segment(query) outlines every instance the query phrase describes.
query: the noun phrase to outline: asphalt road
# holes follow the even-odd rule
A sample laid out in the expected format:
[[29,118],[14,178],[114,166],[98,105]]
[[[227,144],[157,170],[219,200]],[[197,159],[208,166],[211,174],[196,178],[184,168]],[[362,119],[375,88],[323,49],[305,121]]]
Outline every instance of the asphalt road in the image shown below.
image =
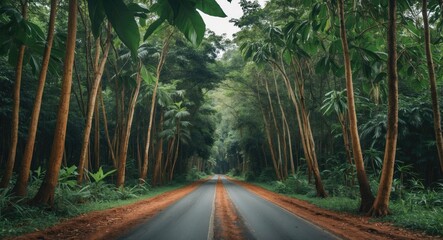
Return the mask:
[[252,193],[240,186],[222,177],[223,184],[228,192],[231,199],[242,218],[251,235],[256,239],[298,239],[302,240],[313,239],[317,240],[324,239],[338,239],[338,238],[313,224],[306,221],[270,202]]
[[[137,227],[119,239],[123,240],[136,239],[177,240],[185,239],[194,240],[198,240],[213,239],[213,210],[215,194],[215,188],[218,176],[214,176],[212,179],[206,182],[196,190],[175,203],[162,212],[145,223]],[[223,183],[231,199],[247,228],[248,235],[246,238],[271,240],[286,239],[338,239],[337,237],[277,206],[263,199],[240,186],[227,180],[226,178],[222,177]]]

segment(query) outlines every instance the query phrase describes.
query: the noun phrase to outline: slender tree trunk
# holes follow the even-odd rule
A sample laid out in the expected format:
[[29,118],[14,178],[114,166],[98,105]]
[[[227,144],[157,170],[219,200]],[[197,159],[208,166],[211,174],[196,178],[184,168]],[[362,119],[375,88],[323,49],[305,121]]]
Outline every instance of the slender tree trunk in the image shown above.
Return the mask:
[[77,24],[77,0],[70,0],[69,3],[68,28],[66,51],[62,83],[62,89],[60,98],[60,102],[52,147],[47,172],[38,192],[32,201],[34,204],[46,204],[53,205],[55,188],[58,181],[58,177],[64,149],[69,108],[72,79],[73,66],[75,51]]
[[[81,150],[79,163],[78,168],[77,184],[82,184],[84,175],[85,165],[89,144],[93,118],[94,112],[96,105],[96,101],[99,88],[102,77],[106,63],[111,43],[110,34],[110,24],[108,24],[108,34],[104,51],[100,64],[98,63],[99,57],[96,53],[95,69],[95,75],[91,89],[89,93],[89,99],[86,118],[86,122],[83,137],[83,142]],[[97,44],[96,52],[100,53],[99,44]],[[99,118],[99,115],[96,115],[96,118]],[[99,39],[96,40],[99,41]]]
[[296,111],[296,115],[300,134],[303,151],[306,159],[307,165],[308,180],[311,181],[311,177],[313,172],[312,159],[308,146],[306,135],[306,129],[304,128],[304,124],[302,114],[300,108],[301,108],[289,79],[288,75],[287,75],[285,70],[275,62],[272,62],[273,66],[277,68],[281,74],[282,76],[288,92],[288,95],[294,106]]
[[103,99],[103,95],[99,91],[99,96],[102,108],[103,123],[104,129],[105,134],[109,150],[110,156],[111,154],[111,159],[114,167],[117,168],[117,165],[114,152],[114,148],[113,148],[109,133],[108,129],[108,125],[107,120],[106,111]]
[[[153,186],[156,186],[160,181],[161,183],[162,167],[161,167],[163,152],[163,137],[159,139],[158,146],[159,144],[158,149],[157,151],[153,174],[152,181]],[[163,131],[164,114],[162,113],[160,118],[159,125],[159,130],[160,132]]]
[[35,95],[34,105],[31,116],[31,120],[29,124],[28,137],[23,155],[19,176],[15,185],[14,189],[14,193],[18,196],[25,196],[29,178],[29,173],[31,169],[32,155],[33,157],[35,142],[35,138],[37,134],[37,129],[43,95],[43,91],[45,87],[46,77],[48,70],[49,64],[49,60],[51,56],[52,45],[54,38],[54,33],[55,19],[57,12],[57,0],[51,0],[51,11],[49,16],[49,20],[48,33],[46,40],[46,45],[45,50],[43,56],[42,65],[38,82],[38,86],[37,91]]
[[151,142],[151,131],[153,120],[155,114],[156,98],[159,81],[161,71],[166,60],[166,56],[169,50],[169,48],[170,40],[174,32],[170,32],[166,38],[163,43],[163,47],[161,52],[159,61],[157,66],[156,73],[156,80],[151,101],[151,106],[149,122],[147,133],[147,135],[144,156],[143,161],[143,165],[140,178],[141,181],[146,179],[147,175],[148,168],[148,164],[149,150]]
[[165,165],[163,171],[163,175],[166,176],[167,170],[170,164],[172,164],[172,160],[174,147],[176,145],[174,145],[176,141],[176,137],[174,134],[174,136],[168,145],[168,152],[166,158]]
[[435,134],[436,142],[440,164],[441,171],[443,172],[443,140],[441,124],[441,118],[438,98],[436,81],[434,65],[432,56],[430,34],[428,17],[427,12],[427,0],[422,0],[422,12],[424,25],[425,45],[425,49],[429,76],[432,104],[434,120],[434,130]]
[[[6,164],[5,172],[2,179],[0,183],[0,188],[4,188],[8,187],[10,180],[12,176],[15,162],[18,139],[19,120],[20,100],[20,93],[22,76],[23,68],[23,62],[25,51],[26,45],[20,45],[19,48],[18,57],[15,71],[16,75],[14,84],[13,95],[13,107],[12,111],[11,134],[11,143],[8,154],[8,158]],[[22,2],[22,15],[25,20],[27,17],[27,1]]]
[[344,12],[344,5],[343,0],[338,1],[339,6],[340,18],[340,33],[342,41],[343,53],[345,65],[346,86],[347,92],[348,115],[349,119],[350,131],[353,155],[356,166],[357,176],[359,184],[361,200],[359,210],[361,212],[367,212],[371,208],[374,201],[374,197],[371,191],[370,187],[369,182],[366,175],[363,158],[360,142],[358,131],[358,127],[355,107],[351,65],[350,61],[349,52],[346,34]]
[[137,69],[136,84],[136,88],[133,93],[131,99],[130,104],[128,110],[126,126],[124,129],[123,135],[121,141],[119,155],[119,161],[117,173],[117,181],[116,186],[119,188],[124,186],[125,178],[125,174],[127,155],[129,139],[131,131],[132,123],[133,119],[134,111],[139,93],[141,82],[141,61],[139,61]]
[[257,83],[257,98],[259,102],[260,108],[262,113],[263,121],[265,125],[265,130],[267,138],[272,161],[276,176],[278,180],[282,180],[280,173],[280,171],[278,171],[278,167],[277,160],[275,155],[273,143],[271,134],[269,128],[269,124],[266,117],[265,111],[260,103],[261,101],[258,83],[258,80]]
[[277,138],[278,160],[276,166],[277,167],[276,171],[279,171],[279,175],[282,181],[283,180],[284,180],[282,169],[283,165],[282,167],[281,141],[280,130],[278,126],[277,120],[275,114],[271,98],[268,84],[267,79],[264,80],[265,84],[265,87],[267,94],[269,106],[271,111],[271,115],[273,120],[274,126],[276,132]]
[[[95,170],[98,170],[100,166],[100,122],[99,107],[99,103],[100,102],[96,101],[94,111],[95,120],[94,121],[94,156]],[[101,90],[101,83],[98,88],[100,92]]]
[[[274,83],[276,90],[277,98],[281,114],[282,114],[283,124],[283,131],[284,133],[286,129],[286,134],[283,135],[287,135],[289,150],[289,155],[290,159],[289,159],[291,167],[291,171],[292,175],[295,175],[295,170],[293,158],[292,142],[290,130],[289,126],[280,96],[280,92],[279,91],[276,77],[273,70],[273,73]],[[286,161],[286,156],[285,159]]]
[[180,140],[180,136],[178,133],[176,147],[173,163],[171,168],[170,173],[169,181],[171,182],[173,178],[174,172],[174,171],[178,157],[179,151]]
[[154,170],[153,179],[153,186],[156,186],[160,184],[158,183],[162,184],[161,183],[162,167],[161,167],[163,152],[163,138],[161,138],[158,144],[158,148],[156,153],[156,157]]
[[389,201],[393,179],[398,131],[398,87],[396,37],[396,0],[389,0],[389,16],[387,36],[388,52],[388,98],[388,106],[386,142],[382,172],[377,195],[369,214],[373,216],[384,216],[389,214]]

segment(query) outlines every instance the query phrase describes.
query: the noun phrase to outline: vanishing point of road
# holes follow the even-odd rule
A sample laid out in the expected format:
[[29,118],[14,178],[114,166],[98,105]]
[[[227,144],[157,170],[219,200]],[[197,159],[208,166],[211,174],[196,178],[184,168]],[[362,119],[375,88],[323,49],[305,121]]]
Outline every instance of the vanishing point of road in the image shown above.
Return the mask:
[[[120,239],[123,240],[144,239],[167,240],[178,240],[182,239],[197,240],[215,239],[214,234],[214,228],[217,227],[214,223],[214,214],[216,206],[215,202],[216,188],[216,184],[219,176],[214,176],[213,178],[205,182],[197,189],[176,202],[155,216],[125,233]],[[290,239],[338,239],[338,237],[266,200],[238,185],[221,175],[222,182],[235,208],[243,227],[243,232],[246,232],[242,238],[247,239],[263,239],[267,240]]]

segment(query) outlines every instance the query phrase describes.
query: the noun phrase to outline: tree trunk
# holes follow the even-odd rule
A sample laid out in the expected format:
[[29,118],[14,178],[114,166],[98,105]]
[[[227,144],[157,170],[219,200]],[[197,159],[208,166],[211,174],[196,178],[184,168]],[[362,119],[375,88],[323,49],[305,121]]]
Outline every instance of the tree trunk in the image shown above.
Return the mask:
[[117,163],[115,157],[114,150],[110,137],[108,129],[108,125],[107,120],[106,111],[103,99],[103,95],[99,91],[99,95],[102,108],[103,123],[104,129],[105,134],[109,150],[113,164],[114,168],[117,168]]
[[[274,83],[276,90],[277,98],[281,114],[282,114],[283,124],[283,131],[284,133],[286,129],[286,132],[288,141],[289,151],[289,155],[290,159],[289,159],[291,167],[291,174],[294,175],[295,175],[295,168],[293,158],[292,142],[290,130],[289,126],[280,96],[280,92],[279,91],[276,77],[273,70],[273,72]],[[285,159],[286,161],[286,156]],[[287,176],[287,171],[286,174]]]
[[[99,107],[99,103],[100,102],[96,101],[94,111],[95,120],[94,121],[94,161],[95,165],[94,170],[98,170],[100,166],[100,122]],[[100,92],[101,90],[101,83],[98,88]]]
[[432,55],[431,48],[429,24],[427,12],[427,0],[422,0],[422,12],[424,25],[425,45],[425,50],[426,54],[430,85],[432,104],[434,120],[434,129],[438,154],[440,165],[441,170],[443,173],[443,140],[441,124],[441,118],[438,98],[434,65]]
[[373,216],[384,216],[390,213],[388,208],[393,179],[394,167],[396,153],[396,149],[398,130],[398,83],[397,66],[396,33],[396,0],[389,0],[389,16],[387,36],[388,54],[388,94],[388,106],[386,142],[382,172],[377,195],[369,214]]
[[178,133],[176,147],[173,163],[170,171],[169,181],[171,182],[173,178],[175,166],[178,158],[179,150],[180,140],[180,136]]
[[374,201],[374,197],[371,191],[370,187],[369,182],[366,175],[363,158],[360,142],[358,131],[358,127],[355,107],[354,98],[354,94],[352,76],[352,72],[349,54],[348,44],[346,34],[344,12],[344,5],[343,0],[338,1],[339,6],[340,18],[340,32],[342,43],[345,68],[346,83],[347,95],[348,114],[349,120],[352,149],[354,159],[356,166],[357,176],[359,184],[360,193],[361,197],[361,201],[359,209],[360,212],[367,212],[371,207]]
[[[159,181],[161,183],[162,168],[161,163],[162,163],[163,147],[163,138],[160,138],[158,144],[157,142],[158,146],[159,144],[156,156],[156,158],[154,166],[154,170],[152,180],[153,187],[154,186],[158,185]],[[160,118],[159,125],[159,132],[163,131],[164,114],[162,113]]]
[[160,56],[156,71],[156,80],[151,101],[151,105],[149,123],[148,127],[147,134],[145,149],[143,161],[143,165],[140,177],[140,181],[146,180],[148,168],[148,164],[149,150],[151,142],[151,131],[154,115],[155,114],[156,98],[159,81],[161,71],[166,60],[166,56],[169,50],[169,46],[170,40],[174,32],[170,32],[164,41],[162,50]]
[[[20,99],[20,93],[22,76],[23,68],[23,63],[26,45],[19,45],[18,56],[15,72],[16,75],[14,84],[13,95],[13,107],[12,111],[11,134],[11,143],[8,154],[8,158],[6,164],[5,172],[2,179],[0,183],[0,188],[4,188],[8,187],[10,180],[12,176],[15,162],[18,138],[19,121]],[[27,17],[27,0],[22,5],[22,15],[25,20]]]
[[129,139],[131,131],[133,117],[136,104],[139,93],[141,82],[141,61],[139,61],[137,69],[136,84],[136,88],[133,93],[131,99],[130,104],[128,110],[126,126],[123,133],[120,146],[119,156],[119,160],[117,174],[117,181],[116,186],[119,188],[124,186],[125,178],[125,172],[127,156],[128,147]]
[[[99,88],[102,77],[106,63],[111,43],[110,28],[110,24],[108,24],[108,34],[104,51],[100,64],[98,65],[99,57],[96,53],[96,64],[94,64],[95,70],[95,75],[91,89],[89,93],[89,98],[86,119],[85,127],[83,137],[83,142],[81,150],[78,168],[77,184],[81,185],[83,181],[85,164],[89,145],[92,123],[94,112],[96,105],[96,101]],[[99,44],[97,44],[96,52],[99,52]],[[96,118],[99,118],[99,115],[96,115]],[[99,41],[99,39],[96,40]]]
[[[263,119],[265,126],[265,130],[268,142],[269,148],[271,154],[271,158],[273,163],[274,171],[275,169],[276,176],[278,180],[282,180],[280,173],[280,170],[279,172],[275,154],[274,149],[272,138],[269,128],[269,124],[266,117],[265,111],[261,105],[260,103],[260,107],[262,114]],[[257,83],[257,94],[259,102],[260,102],[260,95],[259,91],[258,82]]]
[[278,126],[277,121],[274,110],[271,98],[268,84],[267,79],[264,80],[265,84],[265,87],[267,94],[269,106],[271,111],[271,115],[273,120],[275,131],[276,131],[277,139],[278,158],[277,162],[278,163],[273,166],[276,166],[276,171],[279,171],[279,179],[284,180],[282,169],[281,142],[280,130]]
[[77,16],[77,0],[69,0],[68,30],[66,48],[66,53],[64,63],[64,67],[59,109],[58,111],[53,143],[50,156],[48,170],[38,192],[32,201],[34,204],[48,204],[52,206],[54,202],[54,192],[58,181],[58,177],[64,149],[69,108],[72,79],[73,66],[75,51],[76,36],[77,24],[76,20]]

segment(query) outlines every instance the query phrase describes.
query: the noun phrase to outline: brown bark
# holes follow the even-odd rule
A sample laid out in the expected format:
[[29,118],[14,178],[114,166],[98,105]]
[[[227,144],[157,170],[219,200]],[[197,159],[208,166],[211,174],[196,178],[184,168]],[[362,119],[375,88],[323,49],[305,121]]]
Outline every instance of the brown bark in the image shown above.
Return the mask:
[[[272,138],[269,127],[269,124],[266,117],[265,111],[262,106],[261,103],[260,105],[259,103],[262,114],[263,119],[265,126],[265,130],[268,142],[269,149],[271,154],[271,157],[276,176],[278,180],[282,180],[280,173],[280,171],[278,171],[278,167],[276,158],[275,154],[274,149]],[[261,102],[260,98],[260,94],[258,84],[258,80],[257,82],[257,94],[259,102]]]
[[128,108],[127,119],[121,140],[120,147],[119,155],[119,159],[117,173],[117,181],[116,185],[118,188],[124,186],[125,178],[125,172],[127,156],[128,147],[129,139],[131,131],[132,124],[134,112],[137,100],[139,93],[141,82],[141,61],[139,61],[137,69],[136,84],[136,88],[133,92],[130,103]]
[[[100,39],[95,40],[97,41],[95,52],[96,50],[96,55],[94,64],[95,74],[91,89],[89,92],[88,111],[87,109],[85,128],[83,134],[83,141],[78,168],[77,184],[82,184],[83,180],[86,160],[86,156],[88,152],[89,144],[89,138],[91,133],[92,125],[92,121],[97,104],[97,96],[102,78],[108,56],[111,43],[110,25],[108,25],[108,35],[106,40],[106,44],[101,61],[99,64],[100,58]],[[100,117],[97,113],[96,117],[97,119]]]
[[[11,143],[8,154],[8,158],[6,163],[5,172],[2,179],[0,183],[0,188],[4,188],[8,187],[10,180],[12,176],[15,162],[18,139],[19,120],[20,100],[20,93],[22,76],[23,68],[23,63],[26,45],[20,45],[18,52],[18,57],[16,65],[15,74],[15,79],[13,91],[13,107],[12,111],[11,132]],[[27,1],[22,2],[22,10],[21,8],[23,18],[26,19],[27,17]]]
[[389,214],[389,201],[393,179],[394,167],[395,160],[398,129],[398,83],[397,66],[396,33],[396,0],[389,0],[389,16],[387,36],[388,52],[387,68],[388,76],[388,108],[386,142],[382,172],[377,195],[369,214],[373,216],[384,216]]
[[[96,101],[99,88],[104,70],[106,64],[111,43],[110,28],[110,24],[108,24],[108,34],[104,51],[100,64],[99,61],[99,44],[97,44],[95,61],[94,65],[95,71],[95,75],[91,89],[89,93],[89,98],[87,110],[86,120],[85,127],[83,135],[83,142],[81,150],[78,168],[77,184],[82,184],[85,171],[85,164],[88,151],[91,130],[93,117],[96,105]],[[97,113],[96,117],[98,120],[99,116]],[[99,42],[99,39],[96,40]]]
[[114,167],[117,168],[117,165],[114,152],[114,149],[112,145],[108,129],[107,118],[106,111],[103,99],[103,96],[100,91],[99,93],[100,103],[101,103],[102,109],[103,122],[104,130],[108,146],[111,157],[112,162]]
[[279,179],[284,180],[284,176],[282,170],[281,142],[280,129],[277,123],[277,121],[274,110],[271,98],[268,84],[267,79],[264,79],[265,84],[265,88],[267,93],[269,107],[271,111],[271,114],[274,125],[275,130],[277,139],[277,143],[278,155],[277,163],[273,165],[276,167],[276,171],[279,171]]
[[180,140],[180,136],[178,133],[176,147],[175,151],[174,158],[170,171],[169,181],[172,181],[174,173],[174,171],[178,157],[179,152]]
[[352,151],[354,158],[359,185],[361,200],[359,210],[361,212],[367,212],[371,207],[374,201],[374,197],[371,191],[370,187],[369,182],[366,175],[363,158],[360,142],[358,131],[358,127],[355,107],[354,98],[354,94],[352,76],[352,72],[347,39],[346,34],[344,12],[344,4],[343,0],[339,0],[338,3],[339,7],[340,21],[340,33],[342,42],[346,81],[348,113],[349,122],[352,147]]
[[299,123],[303,130],[304,136],[301,138],[304,139],[306,148],[306,153],[308,153],[307,160],[311,162],[312,173],[313,173],[317,195],[319,197],[324,198],[328,196],[325,190],[321,179],[315,147],[312,131],[310,124],[309,117],[304,98],[304,84],[303,73],[301,65],[295,58],[292,58],[292,67],[296,76],[294,80],[297,87],[298,93],[296,100],[299,106],[300,115]]
[[436,141],[436,146],[437,148],[441,171],[443,172],[443,140],[441,124],[441,119],[437,89],[436,79],[435,72],[434,64],[432,56],[430,34],[428,17],[427,12],[427,0],[422,0],[422,11],[424,26],[425,44],[425,48],[429,78],[432,103],[433,112],[434,120],[434,129]]
[[64,67],[62,83],[62,89],[60,98],[60,102],[52,147],[47,172],[38,192],[32,201],[34,204],[48,204],[53,205],[54,201],[54,193],[57,182],[64,149],[69,108],[72,79],[73,65],[75,52],[75,48],[77,24],[76,18],[77,16],[77,0],[69,0],[68,30],[65,59],[64,62]]
[[[95,166],[94,170],[98,170],[100,166],[100,122],[99,107],[99,103],[100,102],[96,101],[94,111],[95,120],[94,121],[94,160]],[[101,85],[100,83],[99,89],[101,90]]]
[[[295,169],[293,156],[292,143],[291,135],[289,126],[280,96],[280,92],[279,91],[276,77],[273,70],[273,73],[274,83],[276,90],[277,98],[281,114],[282,114],[283,126],[283,131],[285,134],[285,129],[287,135],[289,151],[289,158],[291,169],[291,174],[294,175],[295,175]],[[287,171],[286,174],[287,176]]]
[[[154,170],[152,180],[153,187],[159,184],[160,183],[161,185],[162,166],[163,146],[163,138],[160,138],[157,144],[158,146],[157,155],[156,153],[156,158],[154,166]],[[162,112],[159,123],[159,130],[160,132],[163,131],[164,115]]]
[[146,143],[143,161],[143,165],[140,177],[141,180],[145,180],[147,176],[148,167],[149,147],[150,149],[151,139],[151,132],[154,115],[155,114],[156,98],[161,71],[166,60],[166,56],[169,50],[169,46],[170,40],[174,32],[170,32],[164,41],[156,71],[156,80],[151,101],[151,106],[149,122],[147,133]]
[[34,148],[37,129],[42,100],[43,93],[46,77],[47,69],[49,65],[50,52],[51,50],[54,33],[55,14],[56,10],[57,2],[56,0],[51,0],[51,15],[49,25],[48,35],[47,39],[47,43],[44,54],[42,68],[40,72],[39,83],[35,97],[33,111],[31,117],[27,140],[22,161],[18,179],[16,184],[14,188],[14,193],[18,196],[26,196],[27,187]]

